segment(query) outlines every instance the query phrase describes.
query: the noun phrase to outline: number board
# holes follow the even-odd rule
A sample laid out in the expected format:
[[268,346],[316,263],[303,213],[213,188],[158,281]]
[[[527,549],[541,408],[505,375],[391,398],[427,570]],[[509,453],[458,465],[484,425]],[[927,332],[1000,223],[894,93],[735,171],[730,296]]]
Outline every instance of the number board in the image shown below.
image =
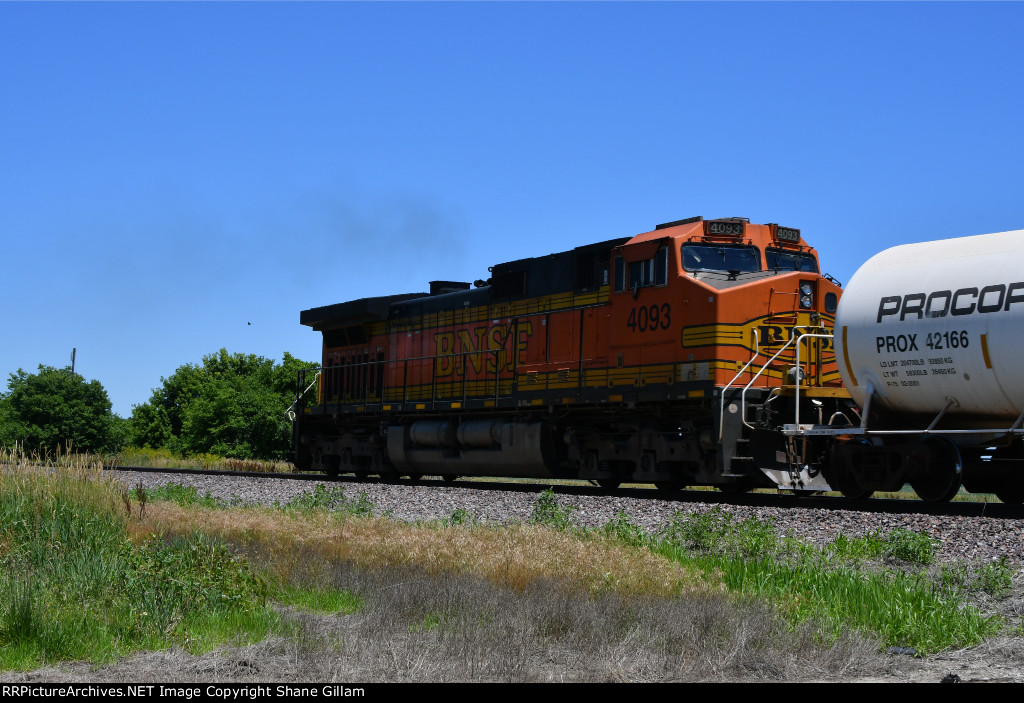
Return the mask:
[[800,231],[799,229],[777,226],[775,233],[776,240],[798,243],[800,240]]
[[706,221],[706,232],[710,235],[725,235],[742,236],[744,233],[744,223],[732,221]]

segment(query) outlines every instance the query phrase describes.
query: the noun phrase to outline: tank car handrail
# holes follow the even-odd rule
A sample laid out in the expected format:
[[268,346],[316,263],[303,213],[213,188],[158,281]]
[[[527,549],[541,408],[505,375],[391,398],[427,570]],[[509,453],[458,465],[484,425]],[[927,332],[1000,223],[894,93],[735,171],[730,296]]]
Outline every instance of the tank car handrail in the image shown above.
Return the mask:
[[[810,432],[820,435],[856,434],[866,436],[931,435],[941,436],[950,435],[993,435],[997,436],[1018,435],[1024,435],[1024,427],[1020,427],[1024,421],[1024,410],[1019,414],[1014,422],[1007,428],[938,429],[934,427],[953,404],[948,402],[947,404],[925,429],[889,430],[868,430],[862,419],[860,427],[852,427],[848,426],[833,428],[823,428],[811,425],[802,425],[798,422],[783,427],[783,434],[790,436],[798,436]],[[872,393],[867,397],[870,401]]]

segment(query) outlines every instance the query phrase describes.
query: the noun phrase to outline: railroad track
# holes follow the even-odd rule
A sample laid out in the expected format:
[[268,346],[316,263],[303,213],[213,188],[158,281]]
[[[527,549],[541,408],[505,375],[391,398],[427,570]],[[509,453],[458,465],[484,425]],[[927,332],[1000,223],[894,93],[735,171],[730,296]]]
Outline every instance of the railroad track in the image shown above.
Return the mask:
[[872,498],[860,500],[822,495],[796,495],[785,493],[753,492],[742,494],[727,494],[713,490],[689,490],[663,491],[652,488],[624,487],[611,491],[581,482],[576,484],[539,480],[531,481],[488,478],[463,479],[454,484],[437,477],[426,477],[415,480],[403,479],[387,480],[373,477],[361,478],[344,474],[331,478],[320,472],[295,473],[183,468],[124,466],[111,466],[103,470],[138,473],[272,480],[299,481],[347,486],[394,485],[431,487],[452,486],[473,490],[496,490],[522,494],[534,494],[547,487],[553,488],[557,494],[565,496],[611,496],[714,505],[861,512],[881,514],[911,514],[920,515],[1024,519],[1024,507],[994,502],[954,501],[947,503],[934,503],[913,499]]

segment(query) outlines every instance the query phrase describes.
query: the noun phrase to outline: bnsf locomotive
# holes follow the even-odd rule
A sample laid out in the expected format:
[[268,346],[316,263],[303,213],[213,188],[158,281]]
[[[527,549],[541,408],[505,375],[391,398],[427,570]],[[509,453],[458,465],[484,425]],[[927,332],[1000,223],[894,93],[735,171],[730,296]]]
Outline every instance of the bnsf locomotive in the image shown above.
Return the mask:
[[856,409],[840,378],[831,336],[841,291],[836,281],[821,273],[816,253],[795,228],[731,218],[708,220],[695,217],[665,224],[643,234],[493,266],[488,279],[469,283],[433,281],[428,292],[363,299],[302,311],[300,321],[323,334],[323,361],[316,377],[300,378],[299,389],[317,388],[316,403],[302,400],[293,425],[293,459],[298,467],[388,477],[432,475],[586,479],[608,488],[625,481],[651,483],[664,490],[703,484],[734,492],[761,486],[827,491],[830,459],[838,440],[799,429],[806,426],[847,427],[858,423]]

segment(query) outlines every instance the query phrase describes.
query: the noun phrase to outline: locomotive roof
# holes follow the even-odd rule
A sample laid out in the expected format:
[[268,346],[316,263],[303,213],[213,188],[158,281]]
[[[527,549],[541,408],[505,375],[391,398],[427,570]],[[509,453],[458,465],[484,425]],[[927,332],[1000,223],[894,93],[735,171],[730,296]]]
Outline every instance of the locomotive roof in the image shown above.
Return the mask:
[[317,330],[346,325],[377,321],[387,319],[390,306],[394,303],[410,299],[426,297],[428,293],[409,293],[387,296],[365,298],[332,305],[314,308],[300,312],[300,324],[310,326]]

